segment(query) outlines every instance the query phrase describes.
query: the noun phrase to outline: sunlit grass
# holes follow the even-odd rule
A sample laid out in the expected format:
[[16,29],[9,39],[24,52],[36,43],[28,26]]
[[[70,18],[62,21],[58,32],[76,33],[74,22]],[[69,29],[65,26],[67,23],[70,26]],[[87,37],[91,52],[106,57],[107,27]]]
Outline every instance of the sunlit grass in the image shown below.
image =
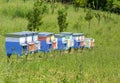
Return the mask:
[[[11,59],[10,63],[7,63],[7,61],[5,51],[5,39],[4,34],[12,32],[23,31],[27,29],[27,24],[28,22],[26,18],[22,17],[15,17],[13,18],[12,14],[16,9],[16,4],[15,0],[8,3],[7,3],[3,0],[1,0],[0,3],[0,82],[3,83],[31,83],[29,82],[36,83],[46,83],[44,82],[52,83],[57,82],[64,83],[62,82],[73,83],[119,83],[120,81],[120,50],[119,52],[120,47],[119,45],[120,41],[120,37],[119,33],[120,29],[120,25],[119,20],[120,22],[120,16],[113,14],[111,16],[112,19],[107,22],[105,22],[103,17],[101,17],[101,21],[99,25],[97,20],[95,17],[92,19],[90,31],[88,28],[88,24],[86,20],[84,19],[85,15],[84,9],[80,8],[79,12],[75,12],[73,6],[70,5],[67,11],[68,13],[67,21],[69,24],[67,30],[67,31],[76,32],[81,32],[86,33],[87,37],[91,37],[95,38],[95,48],[91,50],[87,49],[84,49],[82,53],[76,53],[72,52],[72,54],[69,54],[65,53],[62,55],[58,54],[60,53],[53,54],[53,51],[52,53],[48,53],[45,57],[42,52],[35,55],[31,54],[28,56],[28,60],[26,62],[25,56],[21,57],[18,61],[15,54],[11,58]],[[41,27],[40,25],[40,32],[45,31],[53,32],[55,33],[59,33],[59,28],[57,22],[57,10],[63,6],[59,2],[58,4],[53,15],[52,13],[51,15],[51,11],[49,7],[49,12],[44,15],[42,21],[43,19],[43,23]],[[19,7],[21,8],[21,12],[26,11],[23,6],[27,7],[28,11],[32,9],[33,4],[33,0],[31,0],[24,3],[20,0]],[[80,27],[77,31],[73,25],[78,21],[80,23]],[[10,14],[4,14],[3,11],[9,11],[9,7],[13,7],[13,10],[10,10]],[[42,55],[42,58],[39,58],[38,55]],[[104,14],[106,13],[102,12],[100,13]],[[80,20],[77,19],[80,18]],[[95,12],[97,11],[92,11]]]

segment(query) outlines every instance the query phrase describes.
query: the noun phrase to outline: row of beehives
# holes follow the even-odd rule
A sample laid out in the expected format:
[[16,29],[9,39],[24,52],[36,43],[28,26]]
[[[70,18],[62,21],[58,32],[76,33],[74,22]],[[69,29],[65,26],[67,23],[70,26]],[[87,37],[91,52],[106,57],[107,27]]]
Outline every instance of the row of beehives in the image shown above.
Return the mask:
[[39,32],[41,33],[35,32],[24,31],[22,32],[18,32],[14,33],[6,34],[6,45],[5,43],[6,48],[6,52],[7,56],[11,56],[12,54],[16,54],[20,56],[21,55],[25,55],[29,53],[40,52],[38,51],[43,52],[50,52],[52,50],[61,50],[59,51],[68,50],[70,48],[76,48],[74,49],[83,48],[93,48],[94,46],[94,39],[92,38],[85,38],[85,36],[83,33],[79,33],[63,32],[59,33],[61,34],[56,34],[48,32]]

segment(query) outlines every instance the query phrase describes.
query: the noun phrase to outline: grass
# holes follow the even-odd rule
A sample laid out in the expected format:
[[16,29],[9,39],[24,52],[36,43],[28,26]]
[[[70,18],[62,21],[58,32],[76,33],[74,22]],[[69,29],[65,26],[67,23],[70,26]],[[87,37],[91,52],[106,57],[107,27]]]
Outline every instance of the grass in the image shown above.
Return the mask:
[[[0,82],[3,83],[31,83],[29,82],[36,83],[46,83],[53,83],[58,82],[63,83],[67,82],[68,83],[119,83],[120,81],[120,50],[119,52],[120,47],[119,45],[120,41],[120,37],[119,33],[120,29],[120,25],[119,20],[120,22],[120,16],[113,14],[111,14],[111,19],[108,20],[110,21],[105,22],[104,18],[102,16],[101,21],[99,26],[95,17],[93,18],[91,22],[91,27],[89,31],[88,26],[87,20],[86,22],[84,18],[85,14],[84,9],[80,8],[78,12],[75,12],[73,6],[69,5],[68,6],[68,11],[67,9],[68,14],[67,21],[69,24],[67,30],[67,31],[76,32],[81,32],[85,33],[87,37],[91,37],[95,38],[95,48],[92,50],[86,49],[81,53],[77,53],[67,54],[67,53],[63,55],[56,54],[56,56],[49,56],[49,55],[53,55],[53,53],[49,53],[47,58],[45,56],[41,58],[38,58],[38,54],[39,55],[43,54],[41,53],[36,54],[34,59],[34,55],[29,55],[27,61],[25,60],[25,56],[21,57],[22,59],[17,60],[15,54],[11,57],[12,59],[10,63],[6,63],[5,46],[5,39],[4,35],[7,33],[13,32],[22,31],[26,30],[27,26],[27,19],[24,17],[13,17],[16,6],[16,1],[14,0],[7,3],[3,0],[1,0],[0,3]],[[40,32],[45,31],[47,31],[57,33],[59,32],[59,30],[57,22],[57,10],[62,7],[64,6],[58,3],[54,14],[51,14],[50,5],[49,6],[48,4],[49,8],[48,14],[45,14],[43,18],[43,24],[40,28]],[[32,0],[25,3],[21,1],[19,1],[19,6],[21,12],[32,10],[31,9],[33,5],[33,1]],[[74,26],[76,22],[78,22],[80,27],[77,31]],[[2,11],[8,11],[7,15]],[[24,6],[28,7],[25,11]],[[13,10],[9,10],[12,6]],[[99,11],[103,14],[107,13]],[[94,11],[92,12],[98,12],[96,11],[92,10]]]

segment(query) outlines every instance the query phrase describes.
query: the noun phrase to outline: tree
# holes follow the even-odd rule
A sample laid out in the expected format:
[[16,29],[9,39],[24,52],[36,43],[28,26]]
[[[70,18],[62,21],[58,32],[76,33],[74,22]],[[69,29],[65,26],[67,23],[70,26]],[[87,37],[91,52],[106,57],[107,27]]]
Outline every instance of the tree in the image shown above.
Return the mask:
[[86,11],[87,1],[88,0],[74,0],[74,5],[76,12],[79,8],[80,7],[84,7],[84,11]]
[[80,6],[80,1],[79,0],[75,0],[74,3],[75,12],[76,10],[77,12]]
[[61,32],[67,29],[68,23],[66,21],[67,13],[65,9],[62,9],[58,10],[58,19],[59,31]]
[[9,0],[6,1],[9,2]]
[[34,4],[33,11],[29,12],[27,18],[28,16],[28,25],[27,29],[31,31],[34,31],[39,30],[39,27],[42,23],[42,18],[44,11],[44,7],[43,3],[44,5],[44,0],[37,0]]
[[104,8],[108,11],[112,11],[111,10],[113,7],[113,0],[107,0],[106,8]]
[[27,0],[23,0],[25,4],[26,1]]
[[93,15],[91,9],[89,9],[86,13],[85,20],[88,21],[88,24],[90,30],[91,19],[92,21]]
[[84,12],[86,12],[87,0],[84,0]]
[[99,2],[100,1],[96,0],[96,10],[98,10]]
[[54,13],[55,5],[56,0],[50,0],[51,4],[52,14]]

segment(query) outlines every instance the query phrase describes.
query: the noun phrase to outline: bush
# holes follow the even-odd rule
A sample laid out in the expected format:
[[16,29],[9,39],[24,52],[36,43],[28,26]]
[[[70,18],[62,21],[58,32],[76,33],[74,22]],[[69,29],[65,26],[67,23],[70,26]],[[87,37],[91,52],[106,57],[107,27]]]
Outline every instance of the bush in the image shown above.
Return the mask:
[[66,21],[67,13],[65,9],[61,9],[59,10],[58,11],[58,19],[59,31],[61,32],[66,30],[68,25],[68,23]]
[[120,6],[118,7],[116,7],[111,10],[111,12],[116,13],[120,15]]

